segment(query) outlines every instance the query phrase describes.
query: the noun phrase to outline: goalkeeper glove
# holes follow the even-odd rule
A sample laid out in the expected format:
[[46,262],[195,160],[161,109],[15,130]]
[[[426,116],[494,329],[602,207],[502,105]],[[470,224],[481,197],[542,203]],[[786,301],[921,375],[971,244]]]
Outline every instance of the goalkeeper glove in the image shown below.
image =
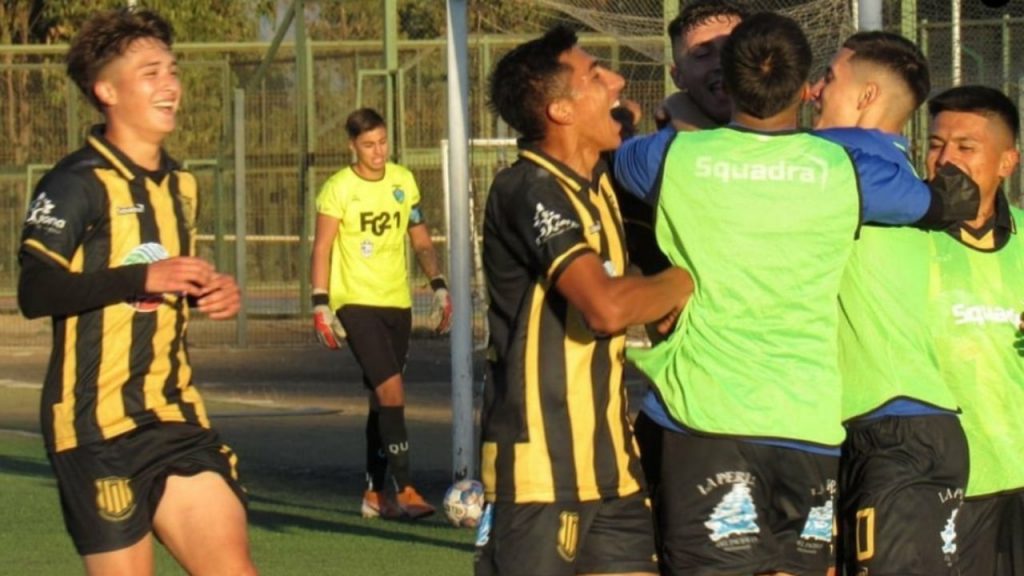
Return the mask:
[[430,280],[430,285],[434,294],[434,307],[431,317],[431,322],[435,327],[435,333],[439,335],[447,334],[450,330],[452,313],[452,306],[450,297],[444,276],[438,276]]
[[312,295],[313,308],[314,332],[320,344],[330,349],[340,349],[346,335],[345,331],[338,318],[328,304],[328,295],[320,293]]

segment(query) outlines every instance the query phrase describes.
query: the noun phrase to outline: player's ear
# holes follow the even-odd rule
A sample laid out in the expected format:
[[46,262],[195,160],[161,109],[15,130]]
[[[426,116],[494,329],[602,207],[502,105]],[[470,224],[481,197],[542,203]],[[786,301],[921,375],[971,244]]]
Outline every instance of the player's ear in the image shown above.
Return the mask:
[[1020,152],[1015,148],[1011,147],[1003,152],[1001,155],[998,170],[998,175],[1003,179],[1010,177],[1013,173],[1020,160]]
[[877,100],[880,95],[880,86],[875,82],[870,81],[865,84],[858,97],[858,109],[862,110]]
[[548,117],[553,123],[565,125],[571,124],[574,118],[574,108],[572,102],[567,98],[557,98],[548,104],[546,111]]
[[93,86],[93,93],[102,106],[111,106],[117,103],[117,92],[112,83],[107,80],[97,80]]
[[673,64],[670,68],[669,73],[670,77],[672,78],[673,82],[677,89],[681,90],[685,90],[682,80],[682,76],[677,66]]
[[810,83],[804,82],[800,92],[800,102],[811,102],[814,98],[814,92],[812,87]]

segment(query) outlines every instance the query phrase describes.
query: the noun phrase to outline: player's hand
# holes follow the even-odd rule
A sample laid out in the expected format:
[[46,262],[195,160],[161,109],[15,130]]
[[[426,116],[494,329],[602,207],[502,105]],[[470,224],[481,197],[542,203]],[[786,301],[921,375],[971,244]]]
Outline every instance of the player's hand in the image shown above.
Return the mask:
[[204,293],[204,288],[209,284],[216,274],[214,266],[201,258],[183,256],[164,259],[147,264],[145,291],[149,294],[176,293],[200,298]]
[[315,305],[313,310],[314,328],[315,334],[320,344],[329,349],[335,350],[340,349],[346,337],[345,331],[341,323],[334,312],[329,305],[323,304]]
[[198,311],[206,315],[213,320],[221,320],[233,318],[240,310],[242,301],[240,289],[232,276],[218,273],[214,273],[211,279],[201,290],[196,301],[196,307]]
[[1018,329],[1014,339],[1014,346],[1019,356],[1024,357],[1024,313],[1021,314],[1018,320]]
[[657,332],[662,335],[667,335],[673,331],[683,308],[676,308],[658,322],[656,326]]
[[449,292],[444,277],[438,276],[431,280],[431,286],[434,292],[433,297],[434,301],[433,310],[431,316],[431,322],[435,327],[435,333],[439,335],[443,335],[448,333],[451,327],[452,309],[452,305]]

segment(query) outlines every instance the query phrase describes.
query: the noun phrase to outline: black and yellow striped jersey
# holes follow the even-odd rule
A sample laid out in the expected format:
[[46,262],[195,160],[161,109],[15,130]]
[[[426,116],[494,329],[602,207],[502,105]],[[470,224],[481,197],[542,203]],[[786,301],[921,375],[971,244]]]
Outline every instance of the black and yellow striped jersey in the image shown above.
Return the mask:
[[[188,309],[186,298],[176,294],[143,294],[144,276],[134,297],[118,296],[103,303],[72,312],[53,315],[53,348],[42,394],[41,425],[48,450],[57,452],[114,437],[153,422],[187,422],[209,427],[203,404],[191,381],[191,370],[185,343]],[[195,179],[164,154],[158,171],[147,171],[137,166],[103,137],[103,126],[92,129],[86,146],[62,160],[38,183],[24,223],[20,259],[77,275],[86,291],[108,290],[112,270],[125,270],[166,258],[194,254],[197,189]]]
[[522,146],[517,163],[498,174],[490,190],[485,216],[483,258],[490,301],[488,316],[490,331],[488,373],[482,418],[482,476],[488,500],[510,502],[585,501],[632,494],[642,488],[638,454],[630,426],[623,375],[624,335],[598,336],[586,326],[583,317],[555,287],[559,276],[576,257],[590,252],[598,254],[610,275],[622,276],[627,264],[621,219],[606,164],[601,160],[590,178],[584,178],[534,147]]

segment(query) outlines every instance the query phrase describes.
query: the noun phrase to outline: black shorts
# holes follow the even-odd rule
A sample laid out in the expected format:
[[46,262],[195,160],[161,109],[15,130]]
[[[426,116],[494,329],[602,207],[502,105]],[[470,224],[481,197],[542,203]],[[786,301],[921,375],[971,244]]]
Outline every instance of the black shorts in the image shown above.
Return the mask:
[[976,574],[990,576],[1019,576],[1024,574],[1024,491],[982,497],[965,499],[957,520],[957,541],[960,546],[959,566],[961,574],[967,576]]
[[411,309],[348,304],[337,310],[337,315],[347,334],[347,341],[363,372],[364,385],[371,391],[388,379],[403,372],[406,362],[411,332]]
[[713,438],[664,430],[662,436],[660,495],[655,509],[658,533],[663,546],[658,552],[665,574],[679,575],[744,574],[779,571],[795,574],[824,574],[834,559],[834,506],[838,457],[726,438]]
[[872,575],[915,575],[928,576],[957,573],[957,539],[958,509],[962,502],[968,474],[967,442],[958,417],[952,414],[906,417],[889,417],[848,424],[840,465],[839,519],[840,531],[839,558],[849,575],[866,571]]
[[479,528],[474,561],[475,576],[572,576],[578,573],[609,573],[656,572],[651,510],[645,495],[641,492],[627,497],[585,502],[530,503],[524,504],[506,503],[488,504]]
[[162,424],[149,425],[103,442],[48,455],[57,479],[65,525],[80,555],[114,551],[133,545],[152,531],[152,520],[164,492],[167,477],[171,475],[190,476],[206,471],[216,472],[223,477],[245,506],[247,501],[235,467],[237,459],[229,447],[221,442],[214,431],[188,424]]

